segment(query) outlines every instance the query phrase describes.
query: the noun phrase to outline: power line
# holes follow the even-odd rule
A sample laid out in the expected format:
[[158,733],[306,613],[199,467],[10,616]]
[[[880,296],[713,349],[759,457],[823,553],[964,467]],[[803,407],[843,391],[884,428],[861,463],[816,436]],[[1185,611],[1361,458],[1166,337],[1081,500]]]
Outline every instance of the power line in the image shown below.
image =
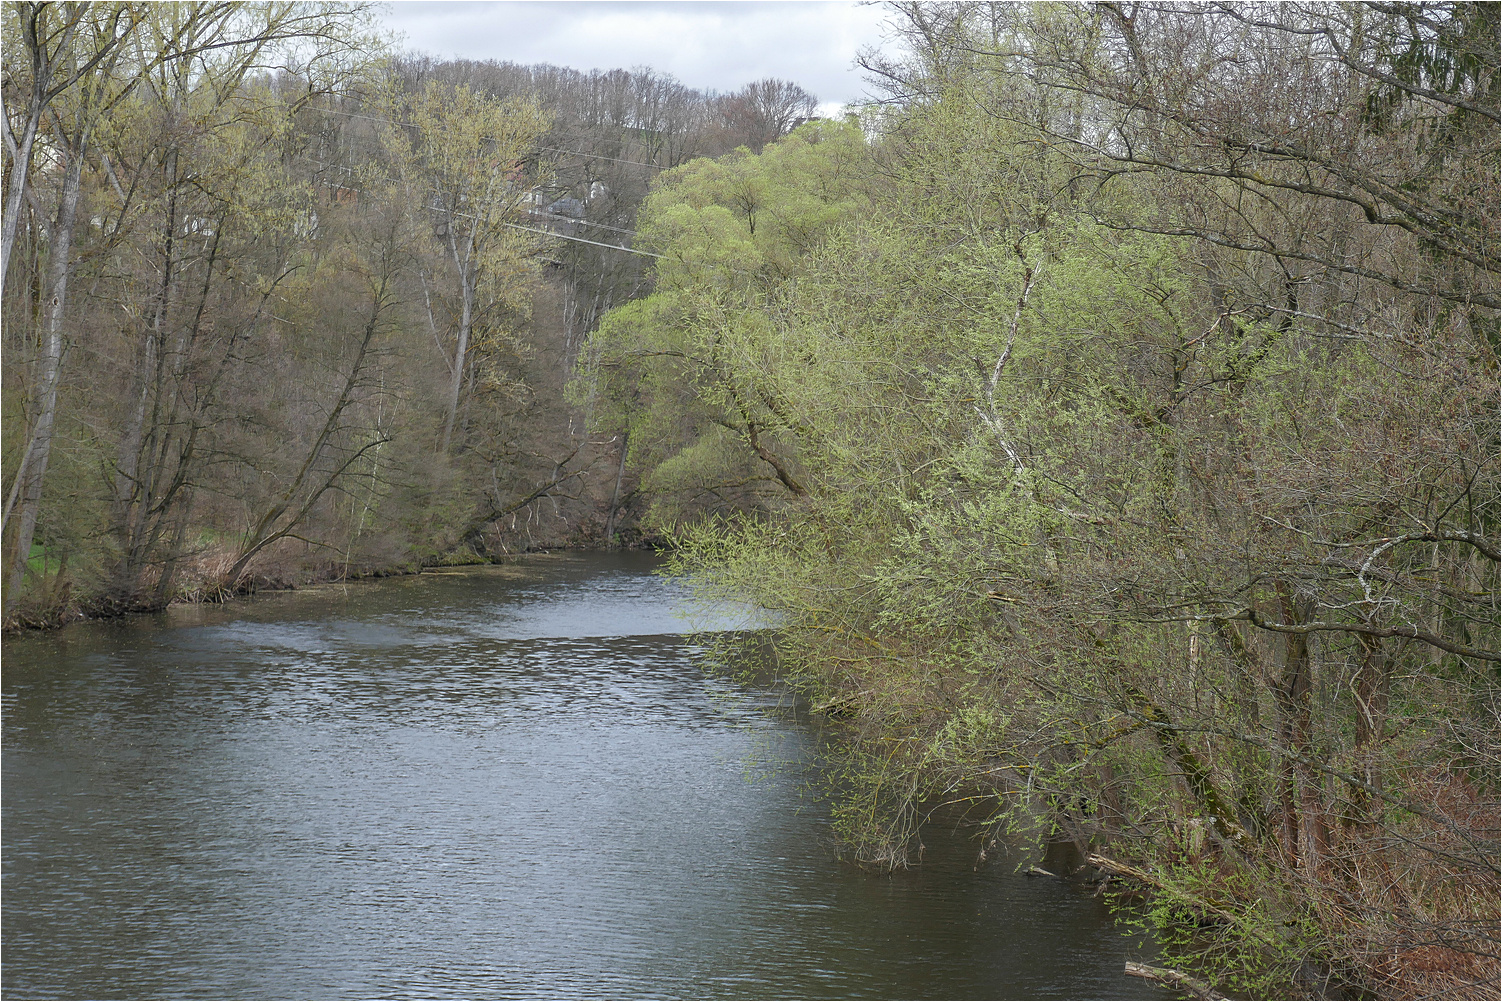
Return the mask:
[[[554,147],[537,147],[540,150],[581,157],[647,167],[652,169],[665,170],[670,168],[656,164]],[[340,115],[353,119],[357,119],[405,127],[417,128],[416,123],[402,122],[387,118],[328,108],[314,108],[316,110],[333,115]]]
[[573,241],[659,259],[666,259],[666,255],[636,249],[619,245],[615,245],[557,233],[551,231],[522,226],[518,224],[502,222],[501,225],[560,239]]
[[[559,233],[551,230],[542,229],[501,221],[499,225],[551,237],[658,259],[664,259],[666,255]],[[553,213],[536,213],[548,218],[562,220],[572,224],[581,224],[597,226],[623,233],[633,237],[637,235],[636,231],[600,223],[592,223]],[[299,154],[296,158],[323,168],[347,169],[342,165],[332,164]],[[456,212],[451,215],[472,219],[476,218],[473,214]],[[426,211],[433,212],[442,211],[428,207]],[[345,186],[329,185],[340,189]]]
[[[636,230],[546,211],[529,210],[528,215],[561,221],[576,225],[580,225],[609,230],[633,237],[640,235]],[[326,170],[331,169],[353,174],[353,169],[343,165],[321,161],[303,154],[298,154],[293,157]],[[347,188],[348,186],[333,184],[332,187]],[[430,207],[428,211],[439,211]]]
[[625,234],[632,237],[638,236],[638,232],[634,230],[603,223],[588,220],[549,212],[532,212],[531,215],[544,217],[596,228],[609,230]]
[[636,165],[660,170],[669,169],[664,166],[650,163],[600,155],[580,152],[551,147],[537,147],[541,150],[626,164]]

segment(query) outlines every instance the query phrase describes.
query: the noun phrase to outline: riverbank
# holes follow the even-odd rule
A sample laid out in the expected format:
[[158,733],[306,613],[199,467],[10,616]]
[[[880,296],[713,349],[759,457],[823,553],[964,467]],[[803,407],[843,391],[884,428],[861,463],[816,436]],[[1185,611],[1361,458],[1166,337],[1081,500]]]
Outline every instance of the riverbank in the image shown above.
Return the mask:
[[[1139,690],[1115,694],[1120,709],[1081,687],[1082,674],[1045,670],[1064,661],[1064,651],[1040,651],[1012,672],[978,670],[983,659],[945,663],[914,636],[820,629],[793,622],[777,635],[778,661],[815,708],[837,723],[845,736],[827,770],[840,792],[832,808],[833,824],[853,857],[876,868],[899,870],[923,861],[933,805],[963,805],[987,845],[1035,846],[1043,873],[1097,892],[1146,935],[1157,938],[1169,968],[1210,992],[1253,998],[1403,997],[1492,998],[1497,974],[1495,844],[1494,793],[1477,782],[1458,783],[1433,771],[1391,772],[1382,788],[1365,788],[1347,772],[1327,770],[1330,782],[1348,787],[1328,823],[1312,830],[1316,848],[1298,857],[1287,852],[1277,784],[1281,748],[1239,736],[1242,776],[1213,754],[1204,731],[1184,727]],[[1432,930],[1435,941],[1417,944],[1418,930]],[[1204,801],[1219,802],[1224,813],[1205,809]]]
[[[157,613],[171,606],[230,603],[262,593],[291,591],[315,585],[410,576],[437,569],[498,564],[522,555],[555,552],[607,552],[597,545],[537,545],[494,554],[481,554],[467,548],[385,564],[356,566],[335,560],[312,563],[285,558],[263,561],[232,586],[225,584],[225,571],[234,563],[227,551],[197,553],[179,569],[180,579],[169,598],[161,600],[145,595],[124,603],[104,592],[76,595],[67,579],[38,594],[28,594],[0,627],[0,635],[59,629],[73,624]],[[656,551],[655,546],[640,541],[620,549],[631,551]]]

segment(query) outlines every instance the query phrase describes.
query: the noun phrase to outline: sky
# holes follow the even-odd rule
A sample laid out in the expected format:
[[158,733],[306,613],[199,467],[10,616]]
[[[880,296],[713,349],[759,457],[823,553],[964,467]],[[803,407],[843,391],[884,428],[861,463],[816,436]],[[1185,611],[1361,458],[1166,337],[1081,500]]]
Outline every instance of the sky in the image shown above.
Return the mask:
[[834,114],[843,104],[860,100],[866,87],[854,61],[861,46],[881,44],[887,12],[879,5],[848,2],[694,2],[645,2],[470,0],[459,2],[389,2],[383,20],[387,29],[406,36],[402,47],[444,58],[492,59],[523,64],[546,63],[583,70],[648,66],[696,89],[728,92],[769,76],[796,82],[820,101],[822,114]]

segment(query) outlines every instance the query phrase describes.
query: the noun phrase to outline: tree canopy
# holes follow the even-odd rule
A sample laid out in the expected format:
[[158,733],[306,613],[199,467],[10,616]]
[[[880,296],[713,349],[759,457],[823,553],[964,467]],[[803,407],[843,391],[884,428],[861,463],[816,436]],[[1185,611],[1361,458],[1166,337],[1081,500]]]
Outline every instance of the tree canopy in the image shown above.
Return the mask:
[[709,595],[749,595],[779,614],[778,662],[855,735],[835,814],[858,858],[906,866],[926,812],[959,799],[993,833],[1043,825],[1112,872],[1149,880],[1159,894],[1153,915],[1169,956],[1234,992],[1464,994],[1495,984],[1498,773],[1497,38],[1495,10],[1469,5],[899,5],[909,50],[866,60],[891,97],[857,125],[807,127],[757,155],[686,166],[658,182],[642,220],[660,254],[653,295],[609,315],[591,341],[597,421],[630,422],[632,450],[681,565]]

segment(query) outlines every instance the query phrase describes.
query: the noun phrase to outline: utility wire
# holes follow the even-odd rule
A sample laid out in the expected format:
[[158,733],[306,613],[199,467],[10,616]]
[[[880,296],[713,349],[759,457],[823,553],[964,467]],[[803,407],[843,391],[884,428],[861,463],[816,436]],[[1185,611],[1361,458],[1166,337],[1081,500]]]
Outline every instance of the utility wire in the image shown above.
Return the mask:
[[557,233],[552,231],[532,228],[512,223],[502,222],[501,225],[508,227],[548,236],[553,238],[573,241],[659,259],[666,259],[666,255],[636,249],[619,245],[615,245]]
[[552,147],[537,147],[541,150],[566,154],[576,156],[642,166],[654,169],[664,170],[669,168],[656,164],[613,157],[597,154],[592,154]]
[[[551,237],[658,259],[667,259],[667,255],[583,238],[502,221],[502,226]],[[549,218],[565,220],[570,223],[588,225],[608,229],[634,237],[638,235],[637,231],[605,224],[549,213],[538,213]],[[318,109],[334,114],[397,125],[411,125],[389,119],[329,109]],[[317,160],[304,154],[297,157],[325,169],[332,168],[352,172],[352,168]],[[731,266],[731,271],[741,274],[752,274]],[[597,159],[615,160],[619,159],[601,156]],[[454,213],[471,218],[476,217],[463,213]],[[596,156],[591,154],[574,153],[580,156]],[[626,163],[640,163],[635,161],[620,160]],[[575,151],[557,150],[566,153]],[[649,164],[639,164],[645,166],[657,166]]]
[[569,216],[546,212],[535,212],[531,215],[542,216],[551,219],[555,219],[596,228],[609,230],[621,233],[634,237],[638,235],[637,231],[631,229]]
[[[640,234],[636,230],[560,214],[541,211],[531,211],[529,214],[574,224],[609,230],[621,233],[634,238]],[[353,169],[342,165],[321,161],[305,155],[299,154],[293,157],[327,170],[344,171],[352,173]],[[348,186],[334,185],[332,186],[343,188]],[[616,246],[603,243],[602,246]],[[429,211],[438,211],[430,208]]]
[[[551,230],[524,226],[519,224],[501,221],[499,225],[551,237],[658,259],[665,259],[666,255],[559,233]],[[561,215],[552,213],[536,213],[547,218],[560,220],[573,224],[580,224],[597,226],[634,236],[638,235],[636,231]],[[331,168],[344,170],[343,165],[332,164],[314,159],[305,155],[298,155],[296,158],[326,169]],[[451,215],[472,219],[476,218],[473,214],[467,213],[455,212]],[[441,211],[428,207],[429,212]],[[345,186],[329,185],[333,187],[343,188]]]
[[[575,156],[641,166],[661,170],[670,169],[662,165],[560,148],[552,147],[537,147],[541,150]],[[402,122],[387,118],[328,108],[314,108],[316,110],[329,114],[405,127],[419,127],[414,123]]]

